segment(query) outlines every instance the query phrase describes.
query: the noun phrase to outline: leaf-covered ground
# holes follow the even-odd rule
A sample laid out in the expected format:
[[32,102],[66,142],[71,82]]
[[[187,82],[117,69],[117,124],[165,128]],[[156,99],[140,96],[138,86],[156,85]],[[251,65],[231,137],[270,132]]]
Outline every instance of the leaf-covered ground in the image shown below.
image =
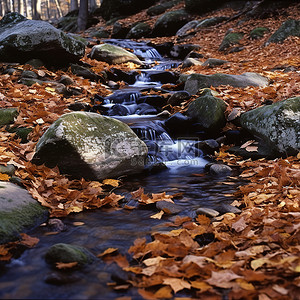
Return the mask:
[[[112,283],[113,289],[122,290],[135,286],[144,299],[163,299],[182,296],[200,299],[220,299],[226,295],[231,299],[299,299],[300,289],[300,192],[299,188],[300,170],[299,156],[270,160],[262,159],[254,161],[228,154],[225,146],[215,155],[216,159],[241,168],[241,179],[249,182],[237,190],[234,205],[243,209],[241,214],[226,213],[213,221],[201,215],[195,220],[179,217],[170,225],[170,232],[153,232],[151,243],[141,238],[128,250],[132,259],[129,263],[125,256],[112,249],[100,256],[104,259],[116,261],[123,269],[131,274],[130,280],[122,286]],[[70,111],[68,105],[75,102],[90,103],[95,94],[106,95],[110,92],[99,82],[93,82],[74,75],[68,70],[60,71],[43,68],[35,69],[28,65],[15,66],[16,71],[11,76],[2,72],[10,66],[0,63],[0,107],[19,107],[19,114],[14,125],[33,129],[29,136],[29,142],[24,143],[13,133],[9,133],[4,126],[0,128],[0,164],[14,164],[17,168],[16,174],[34,198],[50,209],[51,216],[60,217],[87,209],[93,209],[108,205],[117,208],[122,197],[113,193],[113,189],[121,183],[117,181],[100,182],[81,180],[71,180],[56,169],[33,165],[30,161],[33,156],[36,143],[43,133],[59,116]],[[272,83],[266,88],[234,88],[223,86],[215,89],[228,105],[227,115],[235,108],[247,111],[263,104],[267,100],[280,101],[300,94],[300,38],[290,37],[281,44],[264,45],[269,36],[288,18],[300,19],[299,3],[274,18],[252,20],[236,25],[241,19],[236,19],[223,25],[199,31],[192,38],[181,42],[199,44],[202,48],[198,51],[206,58],[212,57],[227,60],[228,64],[212,68],[200,66],[177,70],[183,73],[199,72],[204,74],[221,73],[240,74],[247,72],[257,72],[270,78]],[[72,88],[80,90],[80,95],[66,98],[56,92],[52,84],[27,86],[18,82],[23,70],[32,70],[40,77],[57,81],[66,73],[75,81]],[[226,32],[231,28],[245,34],[240,44],[246,48],[242,52],[225,54],[217,50]],[[160,200],[172,201],[170,196],[163,194],[146,195],[140,190],[133,195],[142,205]],[[271,29],[263,39],[249,40],[249,32],[257,26]],[[82,60],[92,65],[95,73],[114,67],[86,58]],[[143,20],[153,24],[156,18],[150,18],[143,12],[125,20],[132,22]],[[8,250],[17,245],[0,246],[0,260],[7,260],[10,256]],[[186,109],[188,102],[179,107],[169,107],[170,112],[182,111]],[[152,38],[156,44],[177,38]],[[210,15],[233,15],[233,11],[225,10]],[[116,66],[125,70],[136,68],[131,64]],[[0,173],[0,180],[10,180],[9,176]],[[29,241],[27,246],[33,246],[36,241]],[[23,236],[25,245],[29,237]],[[229,123],[226,128],[234,128]]]

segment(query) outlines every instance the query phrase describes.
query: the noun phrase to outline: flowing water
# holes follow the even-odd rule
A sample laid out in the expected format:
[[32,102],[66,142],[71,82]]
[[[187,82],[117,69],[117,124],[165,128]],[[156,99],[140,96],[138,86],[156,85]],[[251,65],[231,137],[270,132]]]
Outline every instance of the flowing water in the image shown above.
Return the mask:
[[[159,88],[161,84],[157,82],[150,82],[146,69],[137,79],[136,83],[124,91],[118,91],[112,96],[106,98],[103,106],[110,110],[115,105],[120,105],[124,107],[123,114],[114,115],[112,110],[110,115],[129,124],[139,137],[144,140],[149,149],[148,164],[149,170],[158,163],[164,163],[167,167],[154,173],[154,170],[125,178],[123,186],[115,191],[125,196],[124,204],[137,207],[133,210],[109,210],[101,209],[72,215],[62,219],[67,229],[55,235],[47,226],[38,227],[29,234],[40,239],[36,247],[25,251],[19,258],[14,259],[8,264],[0,267],[0,298],[5,299],[113,299],[123,296],[131,296],[135,299],[141,299],[136,290],[132,289],[118,292],[106,285],[113,278],[120,281],[125,280],[127,275],[114,264],[106,264],[100,259],[95,263],[80,270],[72,271],[62,271],[56,270],[46,263],[44,257],[47,250],[53,244],[63,242],[85,247],[95,255],[99,254],[110,247],[119,248],[119,252],[129,257],[127,251],[137,237],[146,237],[149,241],[151,231],[164,229],[164,223],[169,222],[174,216],[167,216],[160,220],[149,218],[158,211],[154,208],[138,207],[137,202],[130,197],[130,193],[140,187],[144,188],[146,193],[154,193],[165,192],[169,194],[182,193],[182,196],[174,201],[183,209],[178,215],[188,215],[193,217],[198,207],[210,207],[224,212],[224,204],[232,202],[234,198],[230,195],[235,191],[238,184],[233,178],[220,178],[209,175],[204,172],[204,166],[208,161],[203,157],[203,153],[195,147],[195,140],[173,140],[165,129],[161,120],[154,113],[145,115],[137,112],[138,100],[141,96],[141,89],[155,86]],[[144,44],[139,44],[121,40],[111,40],[110,42],[133,50],[150,64],[152,59],[163,60],[158,52],[154,49]],[[177,66],[178,62],[162,61],[161,69],[168,69],[173,66]],[[160,69],[158,65],[155,70]]]

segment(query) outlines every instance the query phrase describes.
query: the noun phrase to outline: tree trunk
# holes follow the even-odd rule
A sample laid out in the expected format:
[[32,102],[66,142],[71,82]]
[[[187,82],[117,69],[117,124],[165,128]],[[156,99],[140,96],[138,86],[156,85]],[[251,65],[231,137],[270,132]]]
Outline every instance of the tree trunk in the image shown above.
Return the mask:
[[3,6],[4,15],[5,14],[9,12],[8,0],[7,2],[7,0],[3,0],[3,4],[2,2]]
[[31,1],[32,15],[32,19],[35,20],[40,20],[41,18],[40,13],[40,9],[39,11],[37,7],[38,5],[38,1],[40,4],[40,1],[38,0],[33,0]]
[[55,2],[57,9],[59,18],[61,18],[63,14],[62,13],[62,12],[59,1],[57,0],[55,0]]
[[71,0],[70,12],[71,11],[79,9],[78,8],[78,0]]
[[90,9],[90,11],[92,11],[96,9],[97,7],[97,5],[96,0],[89,0],[90,7],[89,5]]
[[80,5],[79,10],[78,19],[77,23],[78,31],[82,31],[86,29],[88,14],[88,0],[80,0]]

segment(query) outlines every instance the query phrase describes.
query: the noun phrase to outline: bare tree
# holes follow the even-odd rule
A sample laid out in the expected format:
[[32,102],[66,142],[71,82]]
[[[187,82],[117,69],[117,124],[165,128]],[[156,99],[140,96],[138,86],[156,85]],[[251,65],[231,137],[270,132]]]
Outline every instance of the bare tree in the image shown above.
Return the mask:
[[57,6],[58,16],[61,17],[62,17],[63,13],[62,15],[62,12],[59,1],[57,0],[55,0],[56,8]]
[[78,31],[81,31],[86,29],[87,22],[88,16],[88,0],[80,0],[80,4],[78,18],[77,25]]
[[92,11],[96,9],[97,7],[97,5],[96,0],[89,0],[89,5],[90,11]]

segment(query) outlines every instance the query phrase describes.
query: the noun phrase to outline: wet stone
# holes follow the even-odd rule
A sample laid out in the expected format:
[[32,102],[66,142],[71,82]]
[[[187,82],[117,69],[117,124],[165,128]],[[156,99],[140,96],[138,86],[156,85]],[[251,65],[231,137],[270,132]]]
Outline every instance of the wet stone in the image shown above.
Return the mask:
[[224,176],[229,175],[232,171],[232,170],[229,166],[222,164],[212,164],[209,169],[210,174],[218,176]]
[[210,208],[202,207],[203,208],[199,208],[196,210],[196,214],[199,215],[204,215],[210,218],[217,217],[219,214],[219,212],[215,210]]
[[219,208],[218,206],[218,210],[220,214],[230,213],[239,214],[241,213],[241,210],[238,208],[232,205],[224,203],[223,202]]
[[160,210],[164,211],[164,213],[169,214],[178,214],[182,210],[181,206],[178,205],[171,202],[165,201],[160,201],[156,203],[156,208]]

